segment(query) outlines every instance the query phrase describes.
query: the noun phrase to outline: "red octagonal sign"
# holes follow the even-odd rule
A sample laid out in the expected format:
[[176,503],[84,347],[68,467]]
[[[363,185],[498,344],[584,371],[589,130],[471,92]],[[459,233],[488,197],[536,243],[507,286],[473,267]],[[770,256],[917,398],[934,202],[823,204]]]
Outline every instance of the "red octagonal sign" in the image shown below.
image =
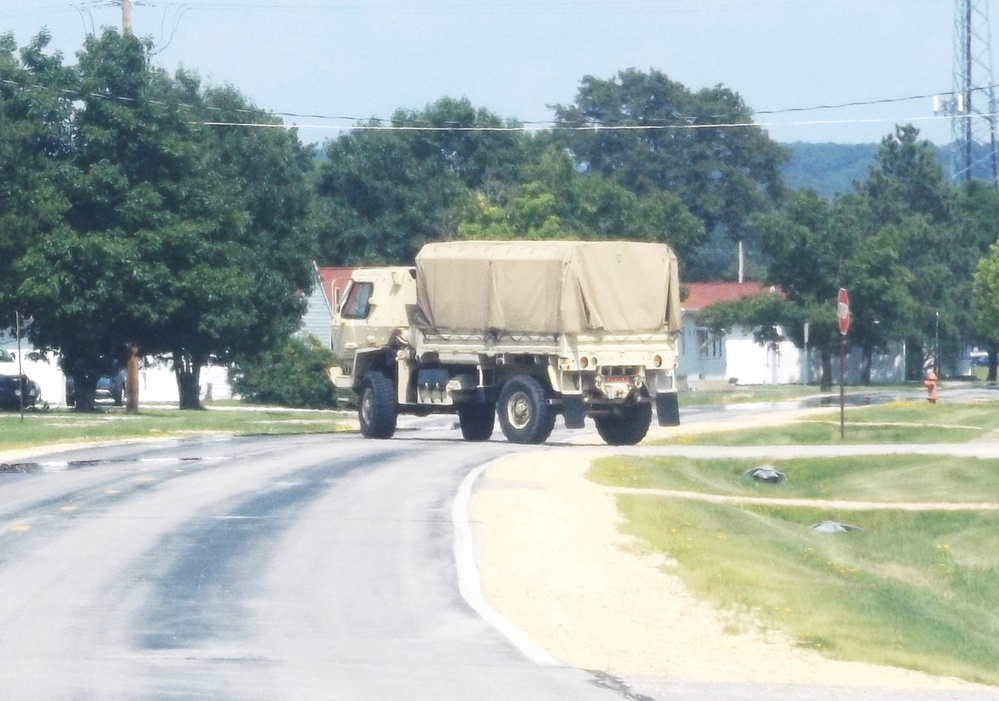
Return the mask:
[[845,288],[840,288],[838,293],[837,314],[839,325],[839,330],[842,335],[846,335],[849,328],[850,320],[849,298]]

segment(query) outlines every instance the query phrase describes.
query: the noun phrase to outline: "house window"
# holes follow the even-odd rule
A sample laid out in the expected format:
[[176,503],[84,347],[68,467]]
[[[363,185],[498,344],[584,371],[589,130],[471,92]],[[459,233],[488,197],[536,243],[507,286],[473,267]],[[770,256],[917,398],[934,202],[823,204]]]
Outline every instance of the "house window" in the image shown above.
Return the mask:
[[347,292],[341,310],[341,317],[349,319],[366,319],[370,311],[370,298],[373,287],[373,283],[369,282],[353,282]]

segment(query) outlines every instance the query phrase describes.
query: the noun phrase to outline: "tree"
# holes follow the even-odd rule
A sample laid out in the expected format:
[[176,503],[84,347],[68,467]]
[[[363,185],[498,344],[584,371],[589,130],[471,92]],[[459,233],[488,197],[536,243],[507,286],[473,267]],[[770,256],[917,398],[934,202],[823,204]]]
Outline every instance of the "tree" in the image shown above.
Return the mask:
[[[773,326],[782,325],[799,348],[804,346],[802,327],[806,321],[811,325],[810,345],[819,351],[822,365],[821,387],[826,390],[832,387],[832,358],[841,341],[834,306],[838,290],[842,285],[844,260],[853,243],[850,231],[837,225],[833,207],[811,190],[794,192],[782,212],[756,215],[749,223],[761,240],[763,249],[772,261],[767,274],[767,282],[782,289],[787,304],[768,307],[776,312],[769,324]],[[757,324],[766,321],[756,318]]]
[[983,306],[991,303],[988,297],[980,294],[977,279],[983,260],[992,256],[991,246],[999,239],[999,192],[984,181],[972,180],[964,186],[955,205],[955,226],[958,230],[959,252],[965,255],[974,273],[972,277],[972,293],[975,303],[969,307],[962,304],[962,311],[970,312],[968,337],[978,339],[979,344],[986,348],[989,358],[988,381],[997,381],[997,354],[999,350],[999,327],[990,324],[978,313]]
[[106,31],[101,37],[88,37],[77,67],[80,106],[75,109],[71,123],[73,176],[66,193],[69,203],[63,227],[32,241],[20,262],[21,289],[35,322],[31,328],[32,341],[43,348],[59,351],[62,368],[75,379],[78,411],[92,409],[93,390],[100,375],[113,373],[123,362],[127,343],[137,341],[170,310],[162,303],[166,269],[149,255],[169,232],[193,228],[182,209],[198,151],[184,136],[192,129],[176,100],[171,98],[169,81],[160,73],[151,71],[146,64],[145,47],[138,39]]
[[183,239],[184,252],[170,261],[175,296],[184,302],[155,330],[147,349],[170,355],[178,378],[182,408],[197,408],[200,369],[212,358],[227,362],[237,355],[246,358],[281,347],[298,327],[308,294],[314,283],[315,231],[310,215],[311,193],[308,179],[313,165],[312,149],[303,147],[294,131],[260,125],[280,126],[280,121],[255,107],[232,86],[200,88],[196,77],[181,73],[177,78],[185,93],[185,100],[203,119],[229,125],[202,129],[197,135],[205,168],[210,174],[212,228],[194,240]]
[[96,378],[119,369],[132,343],[143,353],[170,354],[177,374],[182,408],[199,408],[198,375],[210,356],[225,358],[237,350],[244,353],[281,343],[297,325],[312,281],[312,241],[307,223],[309,191],[306,180],[312,158],[293,133],[269,129],[216,129],[198,124],[210,112],[211,121],[277,123],[228,88],[200,92],[195,78],[183,74],[174,79],[148,66],[146,44],[108,29],[99,37],[89,37],[78,62],[79,106],[73,113],[70,156],[73,178],[68,182],[65,225],[31,241],[17,265],[20,293],[35,321],[30,332],[38,346],[59,351],[64,370],[75,378],[80,410],[90,409]]
[[[914,234],[903,227],[890,225],[869,236],[855,236],[856,243],[843,263],[842,283],[849,287],[851,302],[850,344],[862,350],[861,383],[871,383],[871,365],[874,351],[888,349],[890,341],[904,337],[916,309],[916,302],[912,296],[913,275],[902,259],[905,240]],[[849,218],[849,203],[853,200],[845,199],[838,203],[840,225],[846,227],[844,220]]]
[[[749,233],[744,224],[751,213],[771,211],[784,198],[779,168],[788,155],[759,128],[753,125],[750,111],[738,94],[722,86],[693,92],[654,69],[648,74],[629,68],[608,81],[585,76],[572,106],[555,105],[555,140],[570,149],[577,163],[588,171],[612,177],[629,190],[644,197],[663,190],[675,194],[702,223],[709,234],[719,231],[731,240],[742,240]],[[702,266],[693,255],[687,273],[697,279],[732,273]]]
[[397,110],[388,127],[373,121],[327,144],[316,185],[318,216],[325,223],[320,233],[320,256],[325,263],[342,265],[409,262],[425,242],[457,237],[459,223],[473,204],[475,192],[485,192],[516,179],[523,156],[523,136],[510,124],[482,109],[475,110],[468,101],[445,98],[421,111]]
[[647,197],[639,197],[611,179],[597,174],[581,174],[576,171],[569,156],[562,151],[549,146],[540,148],[537,156],[523,166],[523,182],[508,185],[488,197],[480,192],[476,207],[459,227],[460,236],[471,239],[580,239],[584,240],[623,239],[670,243],[679,252],[692,249],[703,237],[703,226],[674,195],[661,191]]
[[332,350],[323,347],[316,338],[310,335],[303,338],[293,336],[282,347],[240,360],[230,372],[230,379],[234,388],[243,398],[252,402],[302,408],[324,409],[337,407],[337,391],[326,373],[334,361]]
[[62,64],[61,54],[46,55],[49,35],[42,32],[15,56],[17,48],[11,34],[0,35],[0,181],[0,328],[14,326],[14,311],[28,311],[19,289],[21,277],[16,269],[30,242],[64,226],[63,218],[70,205],[65,194],[67,179],[72,176],[69,158],[71,143],[69,128],[72,105],[71,91],[74,85],[74,73]]
[[859,185],[858,192],[868,210],[868,225],[875,232],[885,227],[894,227],[901,262],[912,273],[908,290],[914,303],[905,324],[906,345],[914,362],[906,363],[910,378],[920,378],[923,366],[932,361],[945,368],[958,358],[962,338],[966,340],[976,336],[969,300],[975,265],[986,249],[981,225],[969,225],[967,215],[988,209],[978,185],[964,197],[947,180],[931,143],[920,139],[918,130],[908,125],[896,127],[895,132],[882,140],[875,165],[866,181]]
[[976,321],[982,337],[986,339],[989,355],[989,381],[996,381],[996,352],[999,348],[999,277],[999,241],[990,246],[988,255],[980,260],[973,279],[973,296],[976,315]]

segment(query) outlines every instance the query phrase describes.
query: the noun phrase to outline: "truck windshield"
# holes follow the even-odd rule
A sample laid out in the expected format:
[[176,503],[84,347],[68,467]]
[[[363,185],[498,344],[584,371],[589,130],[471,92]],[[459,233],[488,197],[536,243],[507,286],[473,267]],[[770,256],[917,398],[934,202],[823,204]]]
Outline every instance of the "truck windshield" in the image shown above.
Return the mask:
[[354,282],[350,287],[341,308],[341,317],[351,319],[363,319],[368,316],[370,309],[370,298],[373,287],[373,283],[369,282]]

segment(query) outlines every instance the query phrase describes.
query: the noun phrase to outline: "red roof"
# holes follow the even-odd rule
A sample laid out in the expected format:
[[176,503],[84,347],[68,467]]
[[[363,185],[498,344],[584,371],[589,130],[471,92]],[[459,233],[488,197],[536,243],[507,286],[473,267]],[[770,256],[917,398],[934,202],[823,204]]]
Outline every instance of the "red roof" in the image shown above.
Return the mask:
[[350,278],[354,268],[346,267],[318,267],[319,276],[322,284],[323,291],[331,307],[335,307]]
[[682,308],[694,312],[699,311],[715,303],[733,301],[772,291],[770,287],[757,282],[745,282],[741,283],[687,283],[683,285],[689,292],[687,299],[682,303]]

